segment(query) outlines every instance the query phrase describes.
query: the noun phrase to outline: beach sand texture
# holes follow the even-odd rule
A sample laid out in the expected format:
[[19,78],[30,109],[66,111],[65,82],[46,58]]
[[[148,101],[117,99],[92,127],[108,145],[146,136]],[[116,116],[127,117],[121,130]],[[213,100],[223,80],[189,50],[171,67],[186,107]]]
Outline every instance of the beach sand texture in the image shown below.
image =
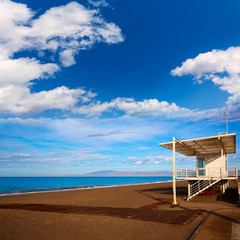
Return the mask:
[[136,240],[171,239],[225,239],[223,240],[231,239],[232,222],[239,224],[240,214],[240,209],[236,207],[236,199],[225,197],[217,200],[217,193],[207,196],[200,196],[193,199],[189,202],[183,199],[186,195],[187,191],[187,187],[186,182],[177,182],[177,196],[178,206],[172,208],[172,183],[161,183],[92,189],[68,191],[39,193],[0,197],[0,239],[47,239],[57,240],[65,239],[98,240],[138,239]]

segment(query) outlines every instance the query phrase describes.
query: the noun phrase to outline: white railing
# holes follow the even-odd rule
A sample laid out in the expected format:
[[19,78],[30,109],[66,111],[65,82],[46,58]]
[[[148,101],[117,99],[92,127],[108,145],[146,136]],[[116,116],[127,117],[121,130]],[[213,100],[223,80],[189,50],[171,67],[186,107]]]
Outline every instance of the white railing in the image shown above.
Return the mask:
[[201,192],[216,184],[218,182],[222,180],[219,179],[217,180],[200,180],[191,185],[189,190],[188,199],[189,200],[193,197],[200,193]]
[[232,167],[228,167],[228,177],[238,177],[238,170],[236,166]]
[[196,177],[197,175],[196,176],[197,172],[196,174],[197,171],[192,169],[187,169],[188,168],[184,169],[176,169],[176,177],[179,178],[185,178],[192,177]]
[[186,169],[176,169],[176,178],[182,179],[193,178],[200,178],[198,177],[205,178],[238,178],[238,174],[237,167],[235,166],[227,166],[229,167],[215,168],[197,168],[196,170],[190,169],[184,168]]

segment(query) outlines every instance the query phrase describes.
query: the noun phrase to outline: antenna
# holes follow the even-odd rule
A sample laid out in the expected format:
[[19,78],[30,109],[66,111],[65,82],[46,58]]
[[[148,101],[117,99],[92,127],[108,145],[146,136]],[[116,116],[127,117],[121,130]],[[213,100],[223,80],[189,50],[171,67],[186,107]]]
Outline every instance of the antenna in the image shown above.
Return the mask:
[[226,110],[226,116],[225,114],[226,120],[226,132],[222,132],[218,134],[220,135],[224,135],[228,134],[228,114]]
[[226,132],[228,135],[228,114],[226,110]]

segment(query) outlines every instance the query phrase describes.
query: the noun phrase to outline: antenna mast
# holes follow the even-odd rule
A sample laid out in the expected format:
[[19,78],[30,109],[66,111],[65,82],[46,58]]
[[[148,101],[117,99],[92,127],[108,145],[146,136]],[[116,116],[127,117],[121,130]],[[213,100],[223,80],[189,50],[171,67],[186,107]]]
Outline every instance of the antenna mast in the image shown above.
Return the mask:
[[226,132],[228,135],[228,114],[226,110]]

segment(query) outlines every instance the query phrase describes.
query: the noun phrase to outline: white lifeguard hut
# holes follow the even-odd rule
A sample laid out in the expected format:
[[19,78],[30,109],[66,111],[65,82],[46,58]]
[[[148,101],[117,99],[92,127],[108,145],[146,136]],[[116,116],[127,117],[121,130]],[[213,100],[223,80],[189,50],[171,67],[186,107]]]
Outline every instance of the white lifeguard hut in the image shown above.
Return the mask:
[[[161,143],[158,145],[168,149],[173,150],[173,205],[177,204],[176,197],[176,179],[183,179],[188,181],[188,196],[187,200],[189,200],[201,192],[218,183],[220,184],[222,193],[226,191],[225,190],[229,185],[229,179],[238,180],[238,175],[237,166],[228,166],[228,154],[236,153],[236,134],[229,134],[226,133],[215,136],[185,140],[179,140],[174,137],[172,142]],[[196,156],[196,169],[175,169],[175,152],[183,154],[187,156]]]

